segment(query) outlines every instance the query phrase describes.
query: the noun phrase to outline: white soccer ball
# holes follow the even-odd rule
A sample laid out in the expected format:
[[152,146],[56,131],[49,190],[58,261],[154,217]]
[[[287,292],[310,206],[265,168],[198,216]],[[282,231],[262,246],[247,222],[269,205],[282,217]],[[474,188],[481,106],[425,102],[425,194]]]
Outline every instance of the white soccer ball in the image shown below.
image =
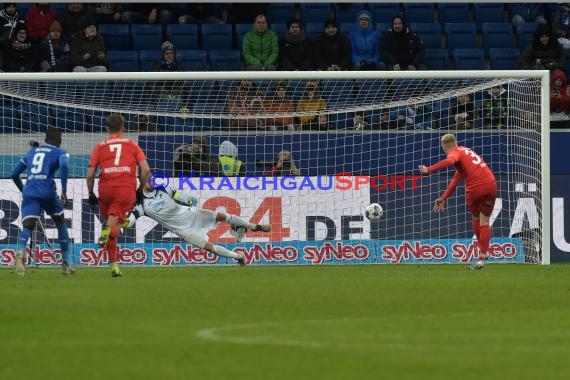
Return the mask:
[[376,203],[370,203],[365,209],[365,214],[366,218],[373,222],[379,221],[383,215],[383,207]]

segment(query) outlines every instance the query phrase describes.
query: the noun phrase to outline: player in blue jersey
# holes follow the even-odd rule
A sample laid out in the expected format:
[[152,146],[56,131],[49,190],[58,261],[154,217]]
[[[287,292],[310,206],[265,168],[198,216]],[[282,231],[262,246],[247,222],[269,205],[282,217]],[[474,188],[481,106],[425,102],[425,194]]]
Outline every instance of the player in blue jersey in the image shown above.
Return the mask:
[[[75,273],[69,262],[69,236],[64,217],[64,206],[67,201],[67,194],[68,163],[69,155],[60,147],[62,139],[60,130],[50,126],[46,133],[45,144],[33,147],[19,162],[13,171],[11,177],[18,188],[23,194],[22,211],[21,209],[23,227],[18,240],[16,258],[16,271],[20,276],[24,276],[26,271],[25,260],[25,251],[26,245],[39,219],[44,211],[49,215],[57,226],[59,243],[61,248],[62,260],[62,273],[66,275]],[[55,173],[59,169],[60,173],[62,192],[60,197],[56,194]],[[25,186],[20,178],[20,174],[25,171],[27,175],[27,180]]]

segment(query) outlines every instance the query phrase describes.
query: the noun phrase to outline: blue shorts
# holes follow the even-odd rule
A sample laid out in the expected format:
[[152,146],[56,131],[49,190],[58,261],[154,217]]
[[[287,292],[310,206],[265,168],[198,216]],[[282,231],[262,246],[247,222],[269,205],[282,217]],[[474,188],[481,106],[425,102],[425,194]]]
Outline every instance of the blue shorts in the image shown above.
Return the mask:
[[26,196],[24,195],[22,203],[21,211],[22,215],[22,220],[29,218],[38,218],[43,215],[44,209],[46,213],[51,216],[64,214],[64,209],[60,199],[55,192],[53,198],[41,198]]

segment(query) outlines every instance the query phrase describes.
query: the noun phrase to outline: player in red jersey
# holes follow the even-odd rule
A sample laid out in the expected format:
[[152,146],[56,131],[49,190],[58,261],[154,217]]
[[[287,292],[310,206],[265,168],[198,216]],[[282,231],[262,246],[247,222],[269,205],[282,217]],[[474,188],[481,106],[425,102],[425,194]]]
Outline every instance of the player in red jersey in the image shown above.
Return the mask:
[[[109,230],[108,239],[100,243],[107,249],[113,277],[118,277],[122,275],[117,263],[118,250],[117,241],[121,226],[136,202],[137,196],[137,185],[136,174],[137,165],[140,169],[140,184],[138,189],[142,190],[150,175],[150,169],[144,153],[136,142],[123,137],[125,120],[122,115],[112,114],[107,119],[107,126],[109,137],[95,146],[92,152],[86,179],[89,195],[89,202],[91,206],[100,205],[100,214],[106,221]],[[99,200],[94,193],[95,173],[98,167],[101,168],[99,179]]]
[[483,268],[491,237],[491,230],[489,224],[490,217],[493,210],[497,191],[496,179],[489,167],[481,157],[469,148],[458,145],[456,138],[453,134],[445,134],[441,140],[442,148],[448,157],[429,167],[422,165],[418,166],[420,172],[427,174],[453,165],[456,170],[454,177],[441,197],[436,200],[433,210],[438,213],[444,209],[445,202],[453,192],[462,178],[466,181],[466,200],[468,207],[472,214],[472,226],[479,243],[480,251],[477,264],[471,268],[478,269]]

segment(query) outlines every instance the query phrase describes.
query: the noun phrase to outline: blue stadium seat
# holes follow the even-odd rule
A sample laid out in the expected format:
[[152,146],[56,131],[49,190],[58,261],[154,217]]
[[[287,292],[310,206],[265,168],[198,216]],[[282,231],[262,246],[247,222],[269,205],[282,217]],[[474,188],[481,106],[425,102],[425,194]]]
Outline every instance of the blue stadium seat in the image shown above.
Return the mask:
[[425,65],[428,70],[449,70],[449,54],[447,49],[425,49],[425,53],[424,62]]
[[331,7],[330,3],[300,3],[301,19],[302,23],[313,22],[320,22],[324,25],[324,21],[331,18]]
[[212,66],[212,71],[241,71],[241,52],[237,50],[210,50],[209,55]]
[[162,28],[160,25],[146,24],[131,24],[132,50],[149,50],[156,49],[160,50],[163,41],[162,34]]
[[159,48],[154,50],[142,50],[138,52],[139,54],[141,67],[141,71],[146,72],[154,71],[153,68],[155,62],[161,61],[163,57],[162,52]]
[[[376,29],[381,35],[386,31],[391,28],[391,23],[376,23]],[[355,25],[353,22],[351,31],[355,29],[353,28],[356,28],[356,23]]]
[[404,11],[404,18],[408,24],[413,22],[424,23],[434,23],[434,3],[404,3],[403,7]]
[[185,71],[208,71],[207,53],[205,50],[177,50],[177,57]]
[[[339,30],[346,35],[347,35],[356,28],[356,23],[352,22],[353,23],[340,23],[339,26]],[[324,31],[324,28],[323,29]]]
[[131,48],[129,29],[129,25],[117,24],[100,24],[99,27],[99,31],[101,35],[104,40],[106,47],[108,51],[115,50],[130,50]]
[[269,3],[267,13],[269,23],[285,23],[289,20],[296,17],[295,4],[293,3]]
[[476,24],[479,31],[481,31],[481,27],[483,23],[500,23],[504,22],[504,3],[474,3],[474,20]]
[[491,48],[509,48],[513,47],[513,34],[512,27],[511,23],[483,23],[481,27],[482,33],[483,43],[483,47],[487,53]]
[[439,11],[439,16],[438,20],[440,24],[451,23],[461,23],[470,22],[469,15],[469,4],[465,3],[439,3],[438,7]]
[[194,50],[199,48],[198,29],[197,25],[193,24],[168,24],[167,27],[167,40],[171,42],[176,48],[181,48],[189,50]]
[[569,72],[570,74],[570,49],[564,49],[565,53],[565,65],[562,69],[567,75],[567,77]]
[[485,54],[483,49],[455,49],[452,54],[455,65],[455,70],[485,70]]
[[335,17],[336,21],[340,23],[346,22],[350,22],[357,23],[357,16],[359,12],[360,12],[366,9],[363,3],[336,3],[335,6]]
[[440,49],[442,43],[441,32],[441,28],[439,24],[435,23],[411,23],[410,27],[412,31],[416,32],[423,42],[424,48],[428,49]]
[[488,53],[489,55],[490,70],[515,70],[519,68],[519,64],[520,50],[517,48],[491,48]]
[[519,24],[516,31],[517,37],[517,45],[521,51],[525,49],[534,39],[534,34],[537,28],[541,24],[532,22],[534,23],[527,23]]
[[85,125],[85,116],[84,112],[78,112],[78,109],[70,107],[60,106],[55,106],[53,111],[55,118],[55,125],[63,132],[83,132]]
[[446,43],[446,47],[451,53],[454,49],[471,48],[476,48],[476,28],[475,24],[471,23],[446,23],[445,26]]
[[13,105],[8,101],[4,99],[1,103],[0,112],[0,133],[15,133],[20,129],[19,121],[20,119],[18,115],[16,110],[14,110]]
[[278,37],[280,37],[287,31],[287,27],[286,23],[274,23],[276,24],[271,24],[270,28],[273,32],[277,34]]
[[324,31],[324,23],[322,22],[310,22],[305,24],[305,32],[312,38],[316,37]]
[[327,107],[330,108],[338,107],[342,107],[346,104],[352,104],[354,101],[354,83],[351,81],[341,81],[329,80],[324,83],[323,90],[323,96],[327,102]]
[[243,23],[239,24],[235,24],[235,31],[237,46],[238,50],[242,51],[243,40],[243,36],[252,29],[252,24],[248,23],[246,24]]
[[357,95],[357,99],[364,104],[372,104],[377,103],[383,101],[384,97],[388,95],[389,91],[390,83],[385,80],[375,80],[370,79],[366,80],[359,80],[355,81],[354,91]]
[[202,32],[202,41],[204,50],[229,50],[233,48],[232,29],[232,25],[228,24],[203,24],[201,28]]
[[140,71],[139,62],[139,55],[137,51],[107,51],[108,67],[109,72],[135,72]]
[[[384,23],[391,24],[393,17],[400,15],[400,3],[369,3],[369,9],[372,16],[372,20],[376,23]],[[353,21],[356,23],[356,20]]]
[[53,119],[48,106],[36,103],[30,103],[26,101],[21,101],[18,105],[22,132],[46,132],[49,126],[53,125]]

